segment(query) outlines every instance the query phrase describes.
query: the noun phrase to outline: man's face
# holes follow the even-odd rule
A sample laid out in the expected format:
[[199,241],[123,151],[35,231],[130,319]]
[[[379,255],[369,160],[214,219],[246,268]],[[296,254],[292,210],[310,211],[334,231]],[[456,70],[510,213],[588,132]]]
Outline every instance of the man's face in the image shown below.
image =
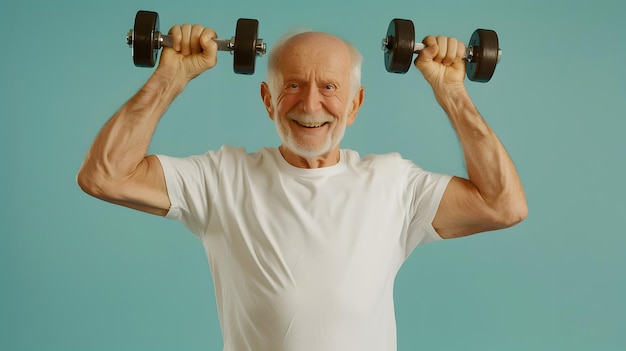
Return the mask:
[[351,96],[351,85],[350,74],[352,69],[350,55],[346,45],[338,39],[328,35],[317,33],[305,33],[289,40],[282,49],[277,60],[277,70],[279,74],[278,87],[272,92],[277,95],[270,98],[268,112],[276,124],[277,130],[285,147],[298,156],[308,159],[322,157],[338,150],[340,142],[347,126],[353,123],[362,97],[360,92],[355,96]]

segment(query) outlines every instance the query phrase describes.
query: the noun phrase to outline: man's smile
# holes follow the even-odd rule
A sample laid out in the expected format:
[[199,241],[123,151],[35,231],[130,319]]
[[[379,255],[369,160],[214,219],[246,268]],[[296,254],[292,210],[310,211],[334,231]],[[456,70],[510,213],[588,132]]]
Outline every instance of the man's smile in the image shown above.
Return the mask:
[[302,127],[303,127],[311,129],[319,128],[329,123],[330,122],[303,122],[295,120],[293,120],[295,123]]

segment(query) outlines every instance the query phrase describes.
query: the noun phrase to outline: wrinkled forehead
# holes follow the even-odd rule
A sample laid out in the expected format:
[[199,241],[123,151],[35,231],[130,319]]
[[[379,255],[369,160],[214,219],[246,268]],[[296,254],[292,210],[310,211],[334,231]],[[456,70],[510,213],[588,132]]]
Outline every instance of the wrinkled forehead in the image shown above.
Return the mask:
[[351,59],[349,50],[346,44],[340,39],[329,34],[316,32],[305,32],[297,35],[287,40],[277,54],[276,61],[276,67],[284,74],[289,72],[308,71],[312,70],[340,76],[345,76],[349,75],[351,64]]

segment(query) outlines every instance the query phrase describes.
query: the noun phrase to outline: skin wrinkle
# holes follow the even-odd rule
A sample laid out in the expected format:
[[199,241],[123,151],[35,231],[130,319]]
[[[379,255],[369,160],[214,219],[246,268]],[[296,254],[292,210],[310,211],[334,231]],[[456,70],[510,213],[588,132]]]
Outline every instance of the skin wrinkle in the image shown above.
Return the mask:
[[[290,39],[300,34],[315,33],[311,30],[306,28],[299,28],[293,31],[288,32],[275,42],[268,56],[267,81],[272,97],[272,104],[276,106],[276,100],[281,89],[281,84],[282,76],[278,69],[278,58],[286,43]],[[348,49],[350,56],[351,68],[350,75],[350,96],[354,97],[362,87],[361,84],[361,69],[363,58],[358,49],[350,43],[334,36],[329,35],[332,39],[342,41]]]
[[[358,89],[357,94],[352,94],[354,77],[352,65],[355,61],[348,45],[343,41],[331,35],[315,32],[305,32],[291,38],[279,48],[272,56],[275,67],[275,73],[269,73],[267,77],[279,79],[262,85],[262,95],[269,117],[275,122],[278,133],[283,143],[280,149],[288,163],[298,167],[313,168],[336,165],[339,154],[339,144],[345,133],[345,128],[353,123],[363,98],[363,88]],[[329,121],[318,128],[306,128],[295,122],[304,119],[320,122]]]

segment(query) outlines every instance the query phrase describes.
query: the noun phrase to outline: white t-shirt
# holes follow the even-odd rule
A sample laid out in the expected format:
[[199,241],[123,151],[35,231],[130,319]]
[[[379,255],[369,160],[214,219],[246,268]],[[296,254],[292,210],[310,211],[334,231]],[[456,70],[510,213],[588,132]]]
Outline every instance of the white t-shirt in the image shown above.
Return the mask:
[[225,351],[280,351],[285,350],[310,351],[385,351],[396,350],[396,330],[393,299],[393,283],[399,269],[416,245],[440,239],[431,224],[450,176],[427,172],[396,154],[359,156],[355,151],[341,150],[340,162],[334,166],[315,169],[300,169],[287,163],[276,148],[264,148],[255,153],[247,153],[243,148],[223,147],[218,151],[185,158],[159,156],[165,175],[171,206],[167,217],[179,220],[203,242],[213,277]]

